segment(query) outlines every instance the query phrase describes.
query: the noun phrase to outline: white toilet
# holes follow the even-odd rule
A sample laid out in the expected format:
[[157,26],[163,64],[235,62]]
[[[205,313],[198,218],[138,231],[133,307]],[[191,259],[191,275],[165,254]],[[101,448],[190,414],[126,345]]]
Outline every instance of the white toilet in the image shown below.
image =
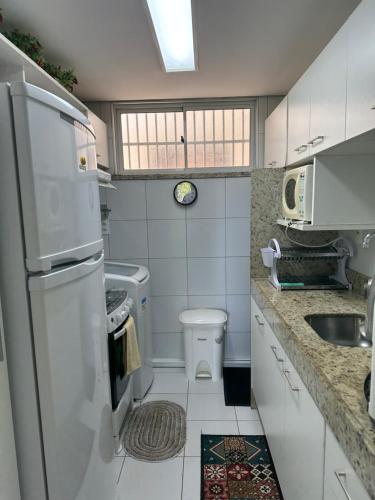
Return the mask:
[[226,329],[227,317],[226,312],[216,309],[193,309],[184,311],[179,315],[179,319],[183,326],[185,353],[185,366],[187,378],[192,381],[198,378],[210,378],[214,381],[219,381],[222,377],[222,371],[224,347],[224,334]]

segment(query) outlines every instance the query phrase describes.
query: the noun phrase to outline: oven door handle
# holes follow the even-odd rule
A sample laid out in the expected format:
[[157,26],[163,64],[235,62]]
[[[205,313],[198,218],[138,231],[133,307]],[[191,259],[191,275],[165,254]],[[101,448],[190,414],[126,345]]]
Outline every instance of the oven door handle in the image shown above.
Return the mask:
[[127,331],[127,329],[125,325],[120,331],[115,333],[114,335],[114,339],[115,341],[117,340],[124,335]]

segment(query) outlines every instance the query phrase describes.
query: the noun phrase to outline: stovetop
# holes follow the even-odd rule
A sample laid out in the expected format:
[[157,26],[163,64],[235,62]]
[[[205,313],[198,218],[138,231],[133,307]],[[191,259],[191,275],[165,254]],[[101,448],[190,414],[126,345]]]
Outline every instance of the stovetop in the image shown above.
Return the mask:
[[115,310],[125,301],[127,297],[127,293],[125,290],[121,289],[112,289],[106,291],[106,303],[107,315],[109,315]]

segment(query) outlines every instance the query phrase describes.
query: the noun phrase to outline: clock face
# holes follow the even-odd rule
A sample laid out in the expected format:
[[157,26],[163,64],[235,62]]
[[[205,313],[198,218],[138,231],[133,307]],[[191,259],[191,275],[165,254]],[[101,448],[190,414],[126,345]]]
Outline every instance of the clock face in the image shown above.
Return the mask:
[[177,184],[174,189],[174,197],[177,203],[185,206],[190,205],[196,201],[198,194],[196,186],[192,182],[186,181],[182,181]]

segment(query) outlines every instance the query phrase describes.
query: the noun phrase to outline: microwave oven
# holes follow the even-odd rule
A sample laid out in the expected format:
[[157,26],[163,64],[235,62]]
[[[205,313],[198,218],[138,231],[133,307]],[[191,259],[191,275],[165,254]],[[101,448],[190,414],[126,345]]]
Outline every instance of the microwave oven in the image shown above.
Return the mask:
[[375,228],[375,197],[374,193],[375,179],[375,157],[371,155],[344,156],[340,155],[328,155],[315,158],[312,164],[286,170],[284,176],[282,186],[282,213],[284,220],[303,225],[308,224],[320,229],[368,229]]
[[289,170],[286,171],[284,176],[282,190],[282,213],[284,218],[287,219],[306,222],[311,222],[312,212],[313,184],[314,186],[314,165],[310,164]]

